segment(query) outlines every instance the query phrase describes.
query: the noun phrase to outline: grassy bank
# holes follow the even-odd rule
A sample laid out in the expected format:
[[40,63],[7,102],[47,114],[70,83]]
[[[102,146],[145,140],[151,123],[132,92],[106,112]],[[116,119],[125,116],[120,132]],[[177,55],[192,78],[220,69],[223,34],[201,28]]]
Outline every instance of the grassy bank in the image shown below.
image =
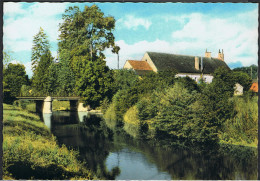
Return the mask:
[[84,164],[77,160],[78,154],[75,150],[68,150],[65,146],[59,147],[56,142],[55,138],[37,115],[33,114],[14,106],[4,104],[3,117],[3,137],[4,135],[3,144],[3,168],[4,172],[3,177],[5,179],[55,179],[59,180],[68,179],[86,180],[93,179],[93,175],[90,171],[86,169]]

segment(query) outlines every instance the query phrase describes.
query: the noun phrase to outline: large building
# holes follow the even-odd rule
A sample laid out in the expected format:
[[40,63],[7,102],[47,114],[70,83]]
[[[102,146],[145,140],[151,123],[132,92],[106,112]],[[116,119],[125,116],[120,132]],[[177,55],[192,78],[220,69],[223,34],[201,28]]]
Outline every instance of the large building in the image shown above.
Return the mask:
[[184,77],[188,76],[198,82],[201,77],[203,76],[204,81],[208,83],[212,82],[213,77],[212,75],[216,68],[222,67],[229,69],[228,65],[224,61],[224,53],[219,50],[218,57],[216,58],[211,57],[211,52],[205,51],[205,57],[192,56],[186,55],[181,55],[164,53],[152,52],[146,52],[141,60],[127,60],[123,68],[128,69],[132,69],[139,75],[143,75],[148,72],[152,71],[156,72],[161,71],[177,71],[177,77]]

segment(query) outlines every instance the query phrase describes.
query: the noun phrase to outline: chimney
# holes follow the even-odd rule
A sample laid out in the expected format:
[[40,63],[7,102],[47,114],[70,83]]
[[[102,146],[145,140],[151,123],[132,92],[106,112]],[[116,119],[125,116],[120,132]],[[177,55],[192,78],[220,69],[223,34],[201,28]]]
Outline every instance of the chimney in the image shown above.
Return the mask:
[[205,57],[210,58],[211,58],[211,52],[208,52],[206,48]]
[[196,55],[195,60],[195,69],[198,70],[199,70],[199,59]]
[[224,55],[223,50],[222,48],[222,52],[221,54],[220,50],[219,48],[218,59],[219,59],[223,61],[224,61]]

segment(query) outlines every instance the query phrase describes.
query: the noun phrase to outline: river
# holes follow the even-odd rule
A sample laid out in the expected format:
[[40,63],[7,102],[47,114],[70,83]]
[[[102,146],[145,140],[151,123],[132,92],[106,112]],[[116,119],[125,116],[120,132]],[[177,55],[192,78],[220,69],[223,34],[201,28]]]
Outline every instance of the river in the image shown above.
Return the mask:
[[190,179],[188,180],[201,179],[221,180],[233,179],[240,180],[257,179],[257,153],[256,149],[246,147],[234,146],[227,146],[222,148],[209,150],[202,150],[200,151],[193,149],[188,150],[183,148],[157,144],[154,140],[146,140],[134,138],[128,134],[119,126],[111,126],[111,122],[104,120],[101,115],[82,112],[67,112],[54,112],[51,114],[43,114],[43,120],[57,138],[59,145],[65,144],[67,147],[79,150],[80,160],[86,162],[87,167],[94,171],[97,176],[104,179],[131,180],[159,180]]

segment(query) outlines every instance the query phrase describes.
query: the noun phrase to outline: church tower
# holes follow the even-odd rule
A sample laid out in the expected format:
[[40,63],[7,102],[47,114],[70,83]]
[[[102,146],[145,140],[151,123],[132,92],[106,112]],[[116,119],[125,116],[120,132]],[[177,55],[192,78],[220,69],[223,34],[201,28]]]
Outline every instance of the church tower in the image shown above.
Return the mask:
[[220,60],[224,61],[224,57],[223,48],[221,53],[219,48],[218,59],[222,59]]

